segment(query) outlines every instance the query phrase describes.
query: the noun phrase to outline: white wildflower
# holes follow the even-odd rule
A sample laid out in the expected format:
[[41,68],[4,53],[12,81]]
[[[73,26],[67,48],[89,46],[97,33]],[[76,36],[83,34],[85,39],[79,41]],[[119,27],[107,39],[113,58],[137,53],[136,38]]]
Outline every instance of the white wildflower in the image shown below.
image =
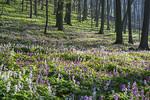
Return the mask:
[[7,84],[7,94],[10,90],[10,86],[11,86],[10,80]]

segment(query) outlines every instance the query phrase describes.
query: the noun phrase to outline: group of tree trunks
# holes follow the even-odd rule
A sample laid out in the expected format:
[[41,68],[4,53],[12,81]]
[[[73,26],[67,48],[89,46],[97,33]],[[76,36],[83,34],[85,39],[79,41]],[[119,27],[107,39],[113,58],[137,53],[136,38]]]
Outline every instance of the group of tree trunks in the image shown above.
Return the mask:
[[[126,7],[126,1],[124,0],[124,8],[123,13],[124,11],[124,15],[122,18],[122,9],[121,0],[112,0],[114,1],[108,0],[99,0],[94,0],[95,3],[94,3],[93,5],[93,0],[90,0],[91,18],[91,28],[93,25],[93,18],[95,18],[96,23],[96,27],[98,27],[99,16],[100,18],[101,16],[101,25],[98,34],[104,34],[104,29],[105,15],[105,11],[107,14],[107,30],[111,29],[110,28],[109,24],[111,13],[110,15],[110,11],[114,13],[115,22],[115,26],[116,38],[115,44],[123,44],[123,32],[126,33],[126,23],[128,26],[129,40],[128,42],[132,44],[133,44],[132,35],[132,16],[131,11],[132,13],[131,7],[133,3],[136,0],[128,0],[127,6],[127,10]],[[54,15],[56,15],[56,27],[58,27],[58,30],[63,31],[63,17],[64,3],[66,3],[66,8],[64,20],[68,25],[72,25],[71,22],[71,14],[72,10],[71,9],[75,10],[75,4],[74,2],[78,2],[77,5],[78,10],[77,11],[78,15],[77,18],[79,22],[87,20],[88,16],[88,8],[89,10],[88,3],[89,5],[88,0],[73,0],[73,5],[72,4],[72,0],[54,0]],[[148,43],[149,22],[150,16],[150,10],[149,12],[150,6],[150,0],[143,0],[145,1],[143,4],[143,9],[141,13],[142,14],[144,15],[141,19],[143,18],[143,22],[141,39],[139,47],[139,49],[144,49],[149,50]],[[37,7],[40,3],[41,1],[41,10],[44,10],[44,0],[23,0],[21,1],[22,7],[22,13],[24,10],[24,1],[26,1],[26,11],[28,7],[28,1],[30,1],[30,18],[32,18],[33,8],[33,3],[34,5],[34,14],[37,18],[38,14]],[[46,0],[46,5],[45,3],[46,9],[46,23],[44,32],[45,34],[47,33],[48,21],[48,8],[49,0]],[[11,0],[6,0],[6,4],[10,5]],[[82,5],[81,5],[83,2],[83,18],[82,15]],[[106,9],[105,5],[107,2],[107,11],[104,10]],[[114,12],[112,11],[112,7],[114,7]],[[95,14],[93,14],[94,10],[95,9]],[[112,2],[114,6],[109,6],[112,5]],[[95,8],[94,8],[94,4],[95,4]],[[98,12],[102,11],[101,12],[101,13]],[[139,19],[141,18],[136,18]]]

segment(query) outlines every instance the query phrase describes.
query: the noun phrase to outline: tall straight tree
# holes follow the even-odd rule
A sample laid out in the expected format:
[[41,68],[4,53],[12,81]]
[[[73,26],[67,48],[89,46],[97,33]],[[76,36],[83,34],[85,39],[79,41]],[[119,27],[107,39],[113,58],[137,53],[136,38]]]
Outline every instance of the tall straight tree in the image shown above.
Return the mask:
[[57,12],[57,0],[54,0],[54,16]]
[[104,16],[105,12],[105,0],[100,0],[102,1],[101,5],[102,4],[101,17],[101,26],[100,30],[98,34],[104,34],[104,21],[105,19],[104,18],[105,14]]
[[110,14],[110,0],[107,0],[107,30],[110,30],[109,24]]
[[10,5],[10,0],[7,0],[6,3],[6,4]]
[[[97,17],[99,17],[98,10],[98,0],[96,0],[96,6],[95,15],[96,27],[98,27],[98,22],[99,18]],[[92,0],[91,2],[93,2]]]
[[129,37],[129,43],[133,44],[132,36],[132,32],[131,19],[131,0],[128,0],[128,10],[129,8],[128,13],[128,25]]
[[32,18],[32,0],[30,0],[30,18]]
[[58,30],[61,31],[63,30],[63,5],[64,1],[62,0],[58,0],[58,10],[57,8],[58,12],[57,10],[57,16],[58,26]]
[[81,0],[78,0],[78,19],[80,23],[81,21]]
[[84,0],[84,5],[83,16],[83,20],[82,18],[83,22],[85,20],[87,20],[87,0]]
[[48,23],[48,0],[46,0],[46,23],[44,33],[45,35],[47,33],[47,29]]
[[94,1],[90,0],[91,6],[91,29],[93,26],[93,2]]
[[122,30],[122,22],[121,18],[122,20],[121,15],[121,1],[120,0],[116,0],[116,16],[115,20],[116,26],[116,39],[115,44],[123,44]]
[[37,0],[34,0],[34,15],[37,16]]
[[67,0],[66,7],[65,22],[69,25],[71,25],[71,1],[73,0]]
[[28,0],[26,0],[26,10],[27,12],[28,4]]
[[24,0],[22,0],[22,13],[24,10]]
[[[124,15],[122,23],[122,30],[126,30],[126,25],[128,16],[129,8],[127,6],[127,10]],[[132,4],[134,0],[130,1],[131,2],[131,6]]]
[[149,50],[148,41],[148,36],[149,28],[150,14],[150,10],[149,12],[150,8],[150,0],[145,0],[144,13],[143,23],[142,32],[141,39],[139,47],[139,49],[145,50]]

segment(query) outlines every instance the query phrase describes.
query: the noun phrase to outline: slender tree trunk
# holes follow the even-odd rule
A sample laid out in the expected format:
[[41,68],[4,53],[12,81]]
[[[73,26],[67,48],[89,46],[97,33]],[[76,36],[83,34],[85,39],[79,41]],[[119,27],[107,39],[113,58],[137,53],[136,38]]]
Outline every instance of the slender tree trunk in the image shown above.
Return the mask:
[[63,31],[63,2],[65,1],[61,0],[58,0],[58,15],[57,16],[58,20],[57,18],[58,22],[58,29],[59,31]]
[[34,14],[36,17],[37,15],[37,0],[35,0],[34,5],[35,5]]
[[26,0],[26,12],[28,8],[28,0]]
[[105,0],[102,0],[102,4],[101,17],[101,26],[100,30],[98,34],[104,34],[104,20],[105,8]]
[[92,0],[90,1],[91,3],[91,29],[93,26],[93,1]]
[[38,7],[40,5],[40,1],[42,0],[38,0]]
[[149,50],[148,43],[148,36],[149,28],[150,14],[150,10],[149,12],[150,8],[150,0],[145,0],[144,14],[143,24],[142,31],[141,41],[139,47],[139,49],[145,50]]
[[[97,17],[99,17],[98,8],[98,0],[96,0],[96,9],[95,16],[96,14],[95,19],[96,23],[96,27],[98,27],[98,22],[99,18]],[[92,0],[91,2],[93,2]]]
[[117,28],[116,23],[116,0],[114,0],[114,13],[115,23],[115,33],[117,29],[116,28]]
[[57,0],[54,0],[54,16],[57,12]]
[[81,0],[78,0],[78,19],[80,23],[81,21]]
[[22,13],[24,10],[24,0],[22,0]]
[[110,12],[110,0],[107,0],[107,30],[110,30],[109,24]]
[[64,18],[66,23],[69,25],[71,25],[71,0],[67,0],[69,1],[66,3],[66,11],[65,18]]
[[30,0],[30,18],[32,18],[32,0]]
[[131,0],[128,0],[128,10],[129,8],[128,13],[128,25],[129,37],[129,43],[133,44],[132,36],[132,32],[131,19]]
[[121,21],[122,23],[121,18],[121,1],[120,0],[116,0],[116,40],[115,44],[123,44],[122,30],[122,24]]
[[10,5],[10,0],[7,0],[6,3],[6,4]]
[[87,0],[84,0],[84,6],[83,17],[83,21],[86,20],[87,20]]
[[101,9],[100,10],[101,6],[101,0],[99,2],[98,15],[98,19],[96,21],[96,27],[100,26],[99,25],[99,20]]
[[45,27],[44,34],[47,34],[47,30],[48,22],[48,0],[46,0],[46,23]]
[[[128,16],[128,12],[129,8],[127,8],[127,10],[123,18],[122,25],[122,29],[125,30],[124,28],[127,28],[125,27],[127,20]],[[131,2],[131,6],[132,4],[134,0],[132,0]]]

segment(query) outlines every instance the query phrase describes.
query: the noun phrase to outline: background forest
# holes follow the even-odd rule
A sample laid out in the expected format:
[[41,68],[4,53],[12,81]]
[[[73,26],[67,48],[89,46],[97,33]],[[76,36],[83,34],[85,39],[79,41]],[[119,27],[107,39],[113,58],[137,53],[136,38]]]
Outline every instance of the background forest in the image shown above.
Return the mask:
[[149,22],[150,16],[150,0],[0,0],[0,100],[150,100],[150,67],[149,36],[148,34],[150,30]]

